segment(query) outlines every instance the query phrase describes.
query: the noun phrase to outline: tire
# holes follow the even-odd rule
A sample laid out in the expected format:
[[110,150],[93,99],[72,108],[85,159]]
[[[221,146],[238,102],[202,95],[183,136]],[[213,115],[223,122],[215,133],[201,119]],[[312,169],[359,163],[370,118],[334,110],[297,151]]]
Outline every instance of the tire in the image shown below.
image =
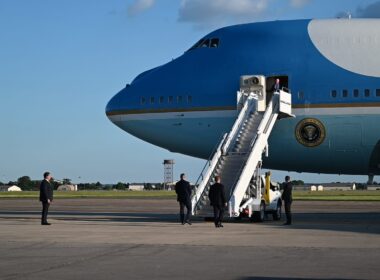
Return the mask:
[[236,221],[237,222],[242,220],[242,216],[240,214],[238,217],[234,217],[234,221]]
[[281,219],[282,215],[282,208],[281,201],[278,201],[276,209],[273,213],[273,220],[275,220],[276,221]]
[[263,222],[265,218],[265,203],[262,201],[260,205],[260,211],[258,211],[254,212],[251,220],[255,222]]

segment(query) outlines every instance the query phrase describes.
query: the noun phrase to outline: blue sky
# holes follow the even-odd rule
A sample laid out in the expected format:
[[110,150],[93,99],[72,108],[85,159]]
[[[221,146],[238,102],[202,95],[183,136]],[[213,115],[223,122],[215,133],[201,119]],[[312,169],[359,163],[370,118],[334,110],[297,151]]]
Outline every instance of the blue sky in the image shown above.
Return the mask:
[[[50,170],[56,178],[70,178],[75,182],[99,182],[106,183],[163,181],[162,161],[167,158],[175,160],[175,176],[184,171],[193,182],[203,167],[205,161],[169,152],[130,136],[112,124],[105,115],[104,110],[109,99],[141,72],[164,63],[180,55],[202,36],[218,27],[245,22],[306,18],[332,18],[349,12],[355,17],[380,17],[380,1],[366,0],[233,0],[136,0],[52,0],[0,0],[0,181],[5,182],[26,175],[38,180],[45,170]],[[292,178],[315,182],[336,181],[365,181],[367,177],[306,174],[293,173]],[[285,172],[273,172],[275,179],[282,180]]]

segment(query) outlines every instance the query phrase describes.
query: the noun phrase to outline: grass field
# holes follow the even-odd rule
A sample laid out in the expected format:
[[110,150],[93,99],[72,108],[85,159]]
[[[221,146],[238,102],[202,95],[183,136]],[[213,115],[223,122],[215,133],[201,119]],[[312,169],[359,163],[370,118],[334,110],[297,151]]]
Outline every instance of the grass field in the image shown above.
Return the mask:
[[293,191],[293,197],[295,200],[299,200],[334,201],[380,201],[380,191],[356,190],[358,191],[325,191],[321,192],[299,191]]
[[[66,199],[70,198],[74,199],[87,198],[135,198],[142,199],[146,198],[165,199],[174,199],[176,196],[174,191],[89,191],[67,192],[62,192],[54,191],[54,198],[59,199]],[[328,191],[320,192],[298,191],[294,191],[293,196],[294,200],[335,201],[380,201],[380,191]],[[39,193],[35,191],[28,191],[24,192],[0,192],[0,199],[12,199],[25,198],[38,199]]]

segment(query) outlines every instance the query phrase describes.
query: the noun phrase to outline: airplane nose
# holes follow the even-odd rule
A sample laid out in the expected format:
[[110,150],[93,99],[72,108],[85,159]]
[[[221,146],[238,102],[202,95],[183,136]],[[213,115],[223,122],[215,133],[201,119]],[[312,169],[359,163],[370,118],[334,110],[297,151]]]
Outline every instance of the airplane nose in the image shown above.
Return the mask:
[[124,108],[126,104],[129,104],[126,101],[128,89],[131,86],[127,85],[124,89],[120,90],[117,94],[112,97],[107,104],[106,107],[105,111],[107,116],[109,117],[118,113],[126,109],[127,108]]

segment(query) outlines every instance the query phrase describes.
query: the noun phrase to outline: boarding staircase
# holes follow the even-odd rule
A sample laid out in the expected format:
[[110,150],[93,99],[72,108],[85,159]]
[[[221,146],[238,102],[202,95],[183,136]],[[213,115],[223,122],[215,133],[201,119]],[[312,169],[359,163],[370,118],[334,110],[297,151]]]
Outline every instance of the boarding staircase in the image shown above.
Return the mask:
[[214,183],[214,175],[220,175],[222,183],[225,187],[225,191],[229,207],[229,213],[230,217],[237,217],[242,210],[241,205],[250,198],[261,199],[261,187],[259,187],[260,173],[262,162],[262,154],[268,155],[268,138],[277,119],[288,117],[292,117],[291,110],[291,94],[282,89],[271,93],[271,98],[268,104],[264,76],[242,76],[238,93],[238,102],[237,106],[240,111],[236,120],[229,133],[224,134],[202,171],[197,181],[195,191],[192,197],[192,211],[194,215],[205,216],[211,215],[212,210],[209,204],[208,194],[210,186]]

